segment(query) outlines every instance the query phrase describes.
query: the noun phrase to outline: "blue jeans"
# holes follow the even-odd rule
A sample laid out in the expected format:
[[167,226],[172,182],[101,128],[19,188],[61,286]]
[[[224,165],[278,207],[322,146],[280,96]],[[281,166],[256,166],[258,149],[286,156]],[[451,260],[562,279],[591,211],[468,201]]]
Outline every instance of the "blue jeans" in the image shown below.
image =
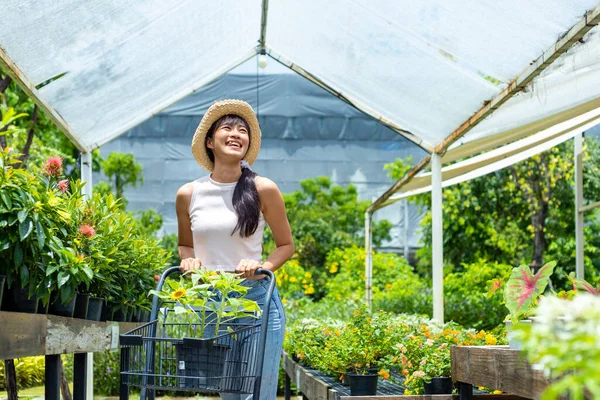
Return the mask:
[[[260,400],[275,400],[278,383],[278,376],[282,351],[285,327],[286,321],[283,306],[276,286],[270,301],[269,320],[262,373],[260,396]],[[260,304],[262,309],[265,303],[269,280],[265,278],[256,280],[246,280],[241,284],[250,288],[245,297],[255,301]],[[249,394],[236,394],[224,393],[220,395],[223,400],[250,400],[253,396]]]

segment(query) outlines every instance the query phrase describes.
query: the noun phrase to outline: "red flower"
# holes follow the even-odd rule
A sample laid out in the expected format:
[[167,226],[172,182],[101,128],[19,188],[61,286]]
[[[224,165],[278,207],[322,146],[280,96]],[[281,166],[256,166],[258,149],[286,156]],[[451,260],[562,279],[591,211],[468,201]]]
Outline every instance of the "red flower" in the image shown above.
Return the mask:
[[67,180],[62,180],[58,182],[58,187],[61,192],[64,193],[68,190],[69,186],[69,181]]
[[43,171],[45,175],[53,177],[61,176],[63,165],[62,166],[63,159],[60,157],[54,156],[48,158],[45,163],[43,167]]
[[160,276],[156,274],[154,276],[155,281],[158,282],[160,280]]
[[79,228],[79,232],[83,235],[91,238],[91,237],[95,235],[95,229],[91,226],[86,224],[82,224]]

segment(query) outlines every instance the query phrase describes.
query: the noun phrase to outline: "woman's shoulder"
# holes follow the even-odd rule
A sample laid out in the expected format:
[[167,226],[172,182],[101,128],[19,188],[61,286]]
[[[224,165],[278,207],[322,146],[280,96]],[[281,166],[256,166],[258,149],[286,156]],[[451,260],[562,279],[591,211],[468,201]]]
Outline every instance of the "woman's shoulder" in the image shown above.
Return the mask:
[[279,193],[279,189],[275,182],[274,182],[268,178],[261,176],[256,175],[258,176],[255,177],[255,182],[257,190],[259,194],[264,193],[270,193],[274,192]]
[[190,199],[192,196],[194,189],[195,180],[187,183],[183,185],[177,190],[176,197],[179,198]]

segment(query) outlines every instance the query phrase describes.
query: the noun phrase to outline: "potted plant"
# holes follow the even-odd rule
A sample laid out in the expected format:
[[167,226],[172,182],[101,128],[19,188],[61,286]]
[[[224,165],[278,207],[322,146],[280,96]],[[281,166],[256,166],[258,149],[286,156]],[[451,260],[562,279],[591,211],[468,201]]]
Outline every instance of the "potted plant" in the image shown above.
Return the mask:
[[[529,266],[523,265],[513,268],[510,276],[506,283],[504,291],[504,301],[509,313],[505,321],[506,323],[510,349],[519,349],[519,343],[513,339],[512,330],[513,325],[519,322],[531,322],[529,318],[534,312],[540,298],[543,294],[547,286],[556,263],[554,261],[548,263],[541,267],[537,273],[533,274]],[[488,296],[492,295],[501,287],[503,283],[501,279],[492,281],[490,290]]]
[[[49,184],[48,178],[25,170],[11,167],[19,162],[18,155],[10,152],[8,148],[0,151],[0,228],[4,232],[0,239],[0,274],[6,275],[7,286],[11,289],[15,311],[36,312],[38,304],[38,298],[47,303],[50,296],[49,281],[46,275],[46,268],[52,261],[58,249],[62,248],[62,241],[54,236],[70,217],[66,211],[62,200],[53,186]],[[58,173],[56,160],[51,159],[46,162],[43,170],[45,174]]]
[[389,317],[387,313],[381,312],[374,314],[369,313],[364,307],[354,311],[351,319],[341,335],[338,351],[343,359],[350,360],[350,368],[347,374],[350,379],[350,390],[352,396],[375,395],[377,391],[377,385],[379,376],[378,365],[388,352],[395,337],[389,333]]
[[210,377],[223,376],[225,360],[229,347],[219,342],[218,338],[229,333],[235,340],[235,321],[241,318],[260,318],[261,310],[256,302],[244,297],[249,288],[240,284],[244,281],[235,274],[221,273],[200,269],[181,276],[179,280],[167,280],[161,291],[151,290],[149,295],[155,295],[164,301],[174,302],[173,313],[167,313],[164,329],[166,337],[181,338],[181,342],[175,344],[175,348],[179,375],[192,377],[181,381],[182,386],[187,387],[206,384]]

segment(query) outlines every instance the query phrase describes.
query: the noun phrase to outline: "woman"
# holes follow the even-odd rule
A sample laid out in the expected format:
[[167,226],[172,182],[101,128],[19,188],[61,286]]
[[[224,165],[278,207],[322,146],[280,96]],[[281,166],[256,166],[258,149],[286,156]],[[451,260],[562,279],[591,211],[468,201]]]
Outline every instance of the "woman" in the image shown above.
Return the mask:
[[[268,281],[263,276],[255,276],[254,272],[258,267],[275,271],[291,257],[294,251],[293,241],[282,195],[274,182],[253,172],[250,167],[256,158],[260,148],[261,133],[256,115],[248,103],[238,100],[223,100],[212,105],[201,120],[192,141],[192,152],[200,165],[211,174],[184,185],[177,191],[176,206],[178,222],[178,241],[182,272],[199,267],[220,271],[235,272],[247,280],[243,283],[250,287],[247,297],[264,304]],[[280,356],[282,348],[285,324],[285,316],[279,295],[276,289],[271,301],[267,339],[261,385],[261,399],[275,399],[276,395]],[[262,264],[262,240],[265,223],[271,228],[276,245],[275,249]],[[237,399],[249,396],[222,394],[222,398]]]

